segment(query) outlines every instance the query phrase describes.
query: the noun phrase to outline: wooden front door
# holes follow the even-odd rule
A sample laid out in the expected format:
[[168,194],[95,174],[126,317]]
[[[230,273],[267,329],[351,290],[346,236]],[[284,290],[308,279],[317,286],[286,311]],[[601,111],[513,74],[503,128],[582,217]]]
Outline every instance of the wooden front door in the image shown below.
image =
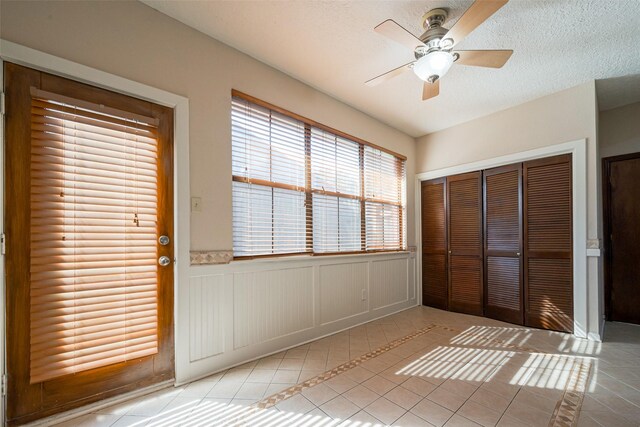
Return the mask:
[[[6,124],[5,191],[6,229],[7,419],[9,425],[20,424],[174,377],[173,321],[173,156],[172,152],[173,116],[172,109],[5,62]],[[159,244],[159,236],[167,236],[169,241]],[[168,265],[158,265],[162,256]]]
[[523,324],[522,240],[522,195],[521,187],[522,165],[518,163],[484,171],[484,211],[485,277],[484,310],[486,316],[516,324]]
[[605,287],[607,306],[607,316],[608,320],[640,324],[640,177],[640,153],[633,154],[604,159],[605,171],[605,240],[606,244],[605,253],[606,272]]

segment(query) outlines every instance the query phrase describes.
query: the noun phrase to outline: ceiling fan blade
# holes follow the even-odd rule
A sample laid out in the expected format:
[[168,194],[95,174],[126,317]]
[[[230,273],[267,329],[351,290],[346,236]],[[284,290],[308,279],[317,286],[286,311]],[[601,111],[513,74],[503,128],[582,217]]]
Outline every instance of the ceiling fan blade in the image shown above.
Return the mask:
[[374,31],[395,41],[398,43],[403,45],[413,52],[417,46],[423,46],[424,44],[421,40],[416,37],[407,30],[391,19],[388,19],[374,28]]
[[476,0],[463,15],[454,25],[444,37],[443,40],[452,39],[452,44],[445,48],[449,48],[459,43],[470,33],[498,10],[506,4],[509,0]]
[[510,58],[513,52],[512,50],[471,50],[467,51],[455,51],[454,53],[459,54],[459,59],[454,63],[463,65],[496,68],[501,68]]
[[434,82],[435,83],[424,82],[422,99],[423,101],[434,97],[439,95],[439,79]]
[[366,86],[373,86],[377,85],[394,77],[402,73],[407,70],[411,69],[411,65],[416,61],[411,62],[403,65],[380,75],[376,77],[365,82]]

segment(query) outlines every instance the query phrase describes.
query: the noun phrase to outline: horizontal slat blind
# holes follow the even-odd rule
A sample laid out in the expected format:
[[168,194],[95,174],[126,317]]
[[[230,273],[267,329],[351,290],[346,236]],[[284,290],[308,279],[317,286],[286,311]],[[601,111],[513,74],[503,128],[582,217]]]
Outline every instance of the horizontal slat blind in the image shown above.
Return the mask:
[[306,213],[305,138],[305,128],[303,124],[291,118],[241,99],[232,98],[232,172],[234,177],[233,190],[233,228],[235,256],[249,256],[269,254],[301,253],[307,251],[308,218]]
[[397,250],[405,247],[405,238],[402,225],[406,222],[404,205],[405,183],[405,162],[392,155],[372,147],[364,146],[364,174],[366,225],[366,250]]
[[342,138],[312,126],[310,147],[311,159],[311,176],[313,196],[313,250],[317,253],[353,251],[360,251],[363,245],[361,229],[361,209],[360,145],[355,142]]
[[232,151],[234,256],[239,257],[302,253],[325,253],[358,252],[369,250],[399,250],[405,248],[404,227],[405,160],[383,151],[336,134],[314,124],[255,103],[235,95],[232,100]]
[[153,120],[144,121],[84,103],[37,91],[32,99],[31,120],[31,149],[30,324],[30,383],[36,383],[65,375],[154,354],[158,352],[157,299],[157,135]]

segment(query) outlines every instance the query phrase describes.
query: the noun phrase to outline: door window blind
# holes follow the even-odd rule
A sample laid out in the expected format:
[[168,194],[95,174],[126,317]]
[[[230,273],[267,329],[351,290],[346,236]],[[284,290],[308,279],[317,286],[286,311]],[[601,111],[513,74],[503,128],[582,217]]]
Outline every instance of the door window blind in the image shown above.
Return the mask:
[[234,91],[231,112],[232,138],[233,212],[234,256],[242,257],[304,253],[320,254],[404,249],[405,181],[405,159],[382,149],[348,137],[341,133],[314,122]]
[[157,226],[158,204],[156,120],[33,89],[31,115],[31,156],[30,317],[30,383],[36,383],[69,374],[155,354],[158,350],[157,311]]

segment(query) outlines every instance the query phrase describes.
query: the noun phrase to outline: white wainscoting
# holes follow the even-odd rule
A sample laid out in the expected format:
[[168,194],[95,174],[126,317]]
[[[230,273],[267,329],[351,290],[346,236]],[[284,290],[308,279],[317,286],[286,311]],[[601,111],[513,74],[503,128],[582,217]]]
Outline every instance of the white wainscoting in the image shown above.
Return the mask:
[[320,324],[325,325],[343,319],[363,313],[368,312],[368,292],[369,262],[353,262],[355,263],[333,264],[319,266],[320,310]]
[[258,272],[235,273],[233,281],[234,295],[234,350],[256,343],[261,343],[314,327],[313,316],[313,274],[312,267],[302,267]]
[[219,354],[225,351],[224,340],[225,325],[224,320],[224,313],[219,309],[212,310],[214,301],[224,301],[224,291],[225,279],[224,275],[194,276],[190,277],[189,291],[189,329],[192,334],[189,340],[189,351],[190,361],[194,361]]
[[[177,313],[179,319],[189,319],[189,336],[177,340],[184,345],[176,349],[176,382],[181,384],[277,351],[297,345],[416,305],[416,275],[415,254],[404,253],[316,257],[297,257],[233,262],[227,265],[191,266],[188,287],[188,304],[178,304],[178,311],[186,309],[187,313]],[[188,347],[188,358],[184,354]]]

